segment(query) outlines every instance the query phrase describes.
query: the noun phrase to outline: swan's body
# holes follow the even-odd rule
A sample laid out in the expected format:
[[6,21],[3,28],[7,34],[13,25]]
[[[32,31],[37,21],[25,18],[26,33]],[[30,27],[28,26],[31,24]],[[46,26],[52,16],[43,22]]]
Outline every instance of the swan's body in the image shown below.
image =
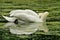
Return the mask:
[[48,12],[45,12],[38,15],[38,14],[31,10],[14,10],[9,13],[11,17],[10,18],[5,16],[3,16],[5,19],[12,22],[13,21],[16,19],[21,20],[25,22],[43,22],[44,20],[44,18],[45,20],[48,14]]
[[43,21],[39,19],[41,18],[31,15],[30,15],[23,13],[18,13],[14,15],[13,16],[20,20],[32,22],[41,22]]

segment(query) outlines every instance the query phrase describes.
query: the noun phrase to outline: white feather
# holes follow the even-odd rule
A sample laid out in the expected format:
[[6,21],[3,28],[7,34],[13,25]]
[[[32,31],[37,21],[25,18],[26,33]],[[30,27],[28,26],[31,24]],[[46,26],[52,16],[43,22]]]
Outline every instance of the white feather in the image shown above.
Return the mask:
[[3,16],[6,20],[10,22],[13,22],[17,19],[15,17],[11,17]]

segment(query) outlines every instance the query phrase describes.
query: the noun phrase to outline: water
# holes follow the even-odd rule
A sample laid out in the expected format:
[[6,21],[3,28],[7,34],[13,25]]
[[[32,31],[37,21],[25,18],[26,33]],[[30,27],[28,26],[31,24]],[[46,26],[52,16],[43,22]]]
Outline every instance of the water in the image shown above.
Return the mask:
[[[51,40],[56,39],[60,39],[60,23],[59,22],[55,22],[41,23],[28,23],[24,24],[18,23],[18,24],[7,22],[9,23],[0,23],[0,36],[1,40],[14,40],[12,39],[17,40],[21,40],[19,39],[24,40],[26,39],[27,40],[31,39],[29,40],[35,39],[33,40],[38,39],[36,40],[40,39],[38,40],[42,39],[41,40],[45,39],[48,40],[46,39],[50,40],[51,38]],[[47,24],[47,25],[46,26],[46,24]]]
[[48,32],[48,30],[47,26],[43,23],[33,23],[21,24],[20,23],[16,24],[11,22],[7,22],[9,23],[5,23],[4,26],[3,24],[4,28],[9,28],[9,31],[13,34],[32,34],[39,30],[43,31],[44,32]]
[[[18,24],[12,23],[12,22],[8,22],[8,23],[2,23],[2,24],[0,23],[1,27],[0,27],[0,30],[1,30],[3,29],[6,30],[6,27],[9,31],[11,34],[17,34],[17,35],[19,34],[20,36],[21,34],[26,34],[27,36],[28,34],[45,34],[45,35],[60,35],[60,31],[58,26],[52,25],[50,23],[49,25],[46,25],[46,23],[26,23],[26,24],[20,24],[19,22]],[[55,29],[58,29],[58,30],[55,30]],[[3,28],[1,29],[1,28]],[[57,24],[56,25],[57,25]]]

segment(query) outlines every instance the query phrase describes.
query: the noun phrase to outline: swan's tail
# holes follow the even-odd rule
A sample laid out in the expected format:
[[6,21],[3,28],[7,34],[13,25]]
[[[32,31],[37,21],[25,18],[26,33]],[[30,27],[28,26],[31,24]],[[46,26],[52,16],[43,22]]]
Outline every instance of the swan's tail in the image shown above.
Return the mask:
[[40,13],[39,16],[41,19],[41,20],[46,21],[46,17],[50,14],[47,12],[43,12],[45,13]]
[[2,16],[4,17],[2,18],[5,18],[7,21],[12,22],[13,22],[17,19],[13,17]]

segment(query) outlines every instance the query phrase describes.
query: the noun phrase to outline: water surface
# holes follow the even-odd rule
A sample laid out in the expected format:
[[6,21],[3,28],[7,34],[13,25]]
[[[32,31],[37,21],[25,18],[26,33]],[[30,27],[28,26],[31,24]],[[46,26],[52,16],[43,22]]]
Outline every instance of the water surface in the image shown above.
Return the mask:
[[[18,24],[12,23],[11,22],[8,22],[8,23],[0,23],[0,25],[1,27],[0,28],[1,31],[2,29],[8,29],[11,34],[19,34],[20,36],[21,34],[45,34],[45,35],[60,35],[60,27],[59,27],[60,26],[59,23],[56,24],[56,23],[55,24],[54,23],[53,24],[48,22],[48,23],[27,23],[27,24],[20,24],[19,22]],[[58,25],[57,25],[58,24]]]

